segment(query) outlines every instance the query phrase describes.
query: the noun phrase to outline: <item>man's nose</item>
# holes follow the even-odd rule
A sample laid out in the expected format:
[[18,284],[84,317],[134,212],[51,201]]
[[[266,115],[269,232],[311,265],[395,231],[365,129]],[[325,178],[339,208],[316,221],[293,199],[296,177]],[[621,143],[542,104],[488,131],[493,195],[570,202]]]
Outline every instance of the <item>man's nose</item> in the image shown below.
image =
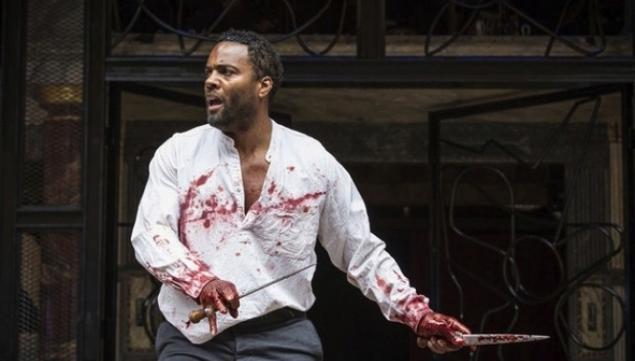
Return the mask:
[[218,77],[215,71],[209,74],[205,80],[205,85],[206,89],[213,89],[218,87],[219,85],[218,81]]

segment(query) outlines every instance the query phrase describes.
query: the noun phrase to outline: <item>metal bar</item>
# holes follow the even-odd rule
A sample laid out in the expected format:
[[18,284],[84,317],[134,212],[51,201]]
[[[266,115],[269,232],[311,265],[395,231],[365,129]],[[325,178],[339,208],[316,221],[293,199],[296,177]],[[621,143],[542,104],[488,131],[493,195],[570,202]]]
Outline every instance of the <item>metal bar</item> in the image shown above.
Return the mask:
[[547,103],[551,103],[565,101],[587,97],[604,95],[621,91],[622,87],[615,85],[607,85],[603,86],[572,89],[569,90],[512,99],[479,104],[436,111],[433,113],[440,119],[453,119],[485,113],[497,112],[514,109],[542,105]]
[[624,86],[621,99],[622,103],[622,135],[623,169],[624,209],[624,246],[625,268],[625,292],[626,308],[624,317],[626,354],[626,360],[631,360],[635,355],[635,345],[633,341],[633,335],[635,323],[635,295],[633,292],[633,267],[635,264],[635,253],[633,249],[635,222],[633,218],[635,209],[635,181],[634,168],[635,164],[634,157],[635,147],[633,136],[635,121],[634,110],[633,84]]
[[630,11],[626,13],[629,14],[628,19],[629,24],[628,25],[628,29],[630,33],[631,43],[632,48],[631,51],[632,56],[635,57],[635,0],[626,0],[629,6],[630,10]]
[[[521,88],[542,87],[574,86],[578,87],[610,83],[622,84],[635,82],[635,63],[631,57],[615,58],[512,58],[420,58],[392,57],[388,58],[361,60],[351,57],[291,57],[282,57],[285,70],[284,86],[292,87],[496,87],[514,85]],[[111,57],[107,59],[106,81],[116,82],[175,83],[201,83],[201,75],[205,62],[205,57]]]
[[18,209],[16,220],[16,227],[21,229],[30,228],[82,228],[82,209],[75,207],[22,207]]
[[385,55],[385,0],[357,0],[357,57],[361,59],[382,59]]
[[84,215],[83,222],[84,227],[80,265],[81,273],[79,303],[80,314],[78,328],[77,359],[82,360],[94,361],[103,359],[102,339],[104,334],[103,324],[104,310],[104,284],[105,204],[108,179],[105,171],[106,133],[108,128],[106,115],[105,72],[104,60],[106,56],[108,23],[106,17],[109,1],[85,1],[85,19],[84,62],[84,103],[83,124],[84,136],[82,186],[82,206]]
[[431,307],[434,309],[439,307],[441,303],[440,292],[441,236],[442,216],[441,212],[443,211],[440,185],[441,179],[440,126],[440,121],[431,113],[428,120],[429,131],[428,138],[429,142],[428,161],[430,169],[430,177],[431,187],[429,223],[430,225],[429,242],[430,246],[429,262],[430,286],[429,284],[430,293],[429,297]]
[[107,206],[107,218],[106,240],[114,240],[106,243],[105,257],[106,261],[105,280],[105,303],[104,360],[118,360],[116,353],[117,347],[117,321],[118,259],[119,232],[117,212],[119,208],[117,194],[119,174],[118,160],[119,156],[119,143],[121,124],[121,90],[116,85],[108,88],[109,114],[109,123],[111,131],[107,154],[109,158],[107,163],[111,165],[112,173],[108,175],[111,182],[108,183],[107,191],[109,202]]
[[[147,85],[136,83],[127,83],[121,86],[121,90],[128,92],[171,101],[187,105],[190,105],[199,107],[203,107],[205,103],[205,97],[203,96],[203,92],[201,89],[201,95],[197,95],[184,93],[151,85]],[[119,95],[115,95],[113,96],[119,97]]]
[[1,60],[2,67],[0,77],[2,90],[0,93],[1,97],[0,147],[2,151],[0,158],[0,190],[2,197],[0,204],[0,284],[2,291],[2,307],[0,307],[0,319],[2,323],[0,330],[0,360],[16,360],[18,355],[18,294],[20,285],[19,262],[19,241],[16,231],[16,210],[19,202],[18,195],[18,166],[21,152],[19,144],[21,124],[23,118],[25,85],[25,73],[26,1],[2,1],[2,38]]

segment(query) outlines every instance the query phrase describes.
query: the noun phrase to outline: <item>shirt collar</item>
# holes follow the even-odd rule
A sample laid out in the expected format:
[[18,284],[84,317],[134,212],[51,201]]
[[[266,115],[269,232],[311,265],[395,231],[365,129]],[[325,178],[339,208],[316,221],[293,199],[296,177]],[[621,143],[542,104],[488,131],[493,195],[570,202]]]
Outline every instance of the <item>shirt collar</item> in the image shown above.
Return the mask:
[[[270,120],[272,123],[272,130],[270,142],[268,149],[266,153],[265,158],[268,163],[271,163],[272,157],[277,149],[279,141],[278,140],[280,136],[280,125],[270,118]],[[219,131],[221,143],[229,149],[233,149],[235,144],[234,139],[226,135],[221,131]]]

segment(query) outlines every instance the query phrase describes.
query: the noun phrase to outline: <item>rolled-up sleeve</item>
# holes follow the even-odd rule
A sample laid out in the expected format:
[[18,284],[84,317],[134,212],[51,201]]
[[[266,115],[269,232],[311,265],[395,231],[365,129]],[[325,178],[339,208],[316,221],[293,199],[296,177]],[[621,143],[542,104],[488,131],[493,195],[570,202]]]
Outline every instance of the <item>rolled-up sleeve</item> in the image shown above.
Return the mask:
[[365,205],[349,173],[332,157],[325,169],[330,169],[329,186],[320,220],[319,239],[334,265],[346,273],[349,282],[359,288],[366,297],[376,302],[383,314],[387,319],[405,324],[415,331],[421,317],[431,311],[428,305],[428,299],[416,292],[395,261],[385,249],[385,243],[370,231],[369,221]]
[[192,298],[197,298],[205,284],[215,278],[208,266],[197,257],[179,240],[178,223],[180,213],[175,146],[173,136],[157,150],[149,166],[149,177],[138,210],[131,238],[137,261],[154,276],[163,283],[173,285]]

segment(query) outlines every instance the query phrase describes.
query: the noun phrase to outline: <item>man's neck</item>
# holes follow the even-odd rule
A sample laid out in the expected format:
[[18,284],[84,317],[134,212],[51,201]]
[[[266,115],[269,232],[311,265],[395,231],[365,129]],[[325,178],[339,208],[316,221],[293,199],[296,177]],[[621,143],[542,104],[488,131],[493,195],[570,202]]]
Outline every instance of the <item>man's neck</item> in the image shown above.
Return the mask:
[[264,152],[268,149],[272,132],[272,123],[267,114],[259,114],[256,119],[248,129],[227,134],[229,136],[234,140],[234,144],[241,157],[249,157],[261,151]]

